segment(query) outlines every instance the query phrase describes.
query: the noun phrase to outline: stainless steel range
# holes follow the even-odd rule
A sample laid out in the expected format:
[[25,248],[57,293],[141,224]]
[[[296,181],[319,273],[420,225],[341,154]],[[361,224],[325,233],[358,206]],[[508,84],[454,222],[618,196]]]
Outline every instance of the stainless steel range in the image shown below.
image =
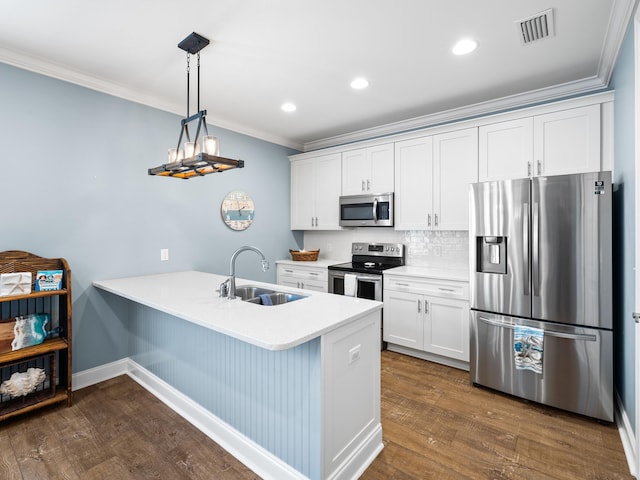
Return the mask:
[[[405,265],[405,249],[403,244],[379,243],[371,243],[353,242],[352,247],[352,262],[333,265],[328,266],[329,293],[352,296],[383,302],[383,272],[387,269]],[[386,342],[382,342],[384,326],[381,321],[381,334],[380,338],[382,351],[386,348]]]
[[353,242],[352,247],[352,262],[328,266],[329,293],[354,296],[360,298],[382,301],[383,295],[383,270],[404,265],[405,259],[405,250],[403,244],[379,243],[371,243]]

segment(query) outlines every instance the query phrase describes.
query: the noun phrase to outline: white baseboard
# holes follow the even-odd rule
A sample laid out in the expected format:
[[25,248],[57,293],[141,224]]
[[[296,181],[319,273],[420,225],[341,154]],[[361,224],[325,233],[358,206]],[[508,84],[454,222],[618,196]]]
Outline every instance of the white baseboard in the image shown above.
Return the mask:
[[116,377],[120,375],[127,374],[129,370],[129,358],[123,359],[106,364],[76,373],[72,375],[72,390],[75,391]]
[[615,419],[629,468],[630,472],[634,477],[638,478],[636,474],[638,465],[638,460],[636,457],[636,439],[633,426],[630,424],[629,419],[623,404],[617,392],[616,391],[615,396],[616,403],[615,408]]
[[407,355],[448,366],[462,370],[469,371],[469,362],[446,357],[439,355],[410,348],[395,344],[388,343],[387,348],[390,351]]
[[383,449],[382,436],[382,427],[379,423],[376,429],[374,429],[368,437],[364,439],[358,447],[353,453],[327,480],[353,479],[358,479]]
[[128,375],[173,410],[221,446],[262,478],[278,480],[299,480],[308,478],[263,448],[191,399],[144,368],[133,361],[129,360],[130,369]]
[[126,374],[148,391],[221,446],[254,472],[264,479],[283,480],[308,480],[308,478],[217,417],[197,403],[162,380],[132,360],[128,358],[90,369],[73,375],[73,383],[74,391],[121,375]]

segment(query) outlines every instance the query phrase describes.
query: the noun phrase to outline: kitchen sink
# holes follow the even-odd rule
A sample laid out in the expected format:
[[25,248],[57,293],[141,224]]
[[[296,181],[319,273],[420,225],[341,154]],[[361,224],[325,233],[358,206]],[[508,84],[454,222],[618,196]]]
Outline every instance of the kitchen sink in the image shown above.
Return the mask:
[[253,286],[241,286],[236,288],[235,293],[236,297],[240,298],[244,301],[258,297],[265,294],[272,294],[276,292],[274,290],[261,287]]
[[242,300],[251,303],[259,305],[270,306],[280,305],[294,301],[306,298],[306,296],[302,295],[276,291],[271,289],[253,286],[242,286],[236,288],[236,296]]

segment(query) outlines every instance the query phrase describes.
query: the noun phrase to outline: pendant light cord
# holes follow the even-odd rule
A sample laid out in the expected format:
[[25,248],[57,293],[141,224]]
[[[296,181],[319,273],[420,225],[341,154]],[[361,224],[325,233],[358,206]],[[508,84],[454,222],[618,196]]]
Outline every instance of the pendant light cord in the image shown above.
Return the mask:
[[186,118],[190,118],[189,117],[190,91],[190,55],[187,51],[187,93],[186,97],[187,99]]

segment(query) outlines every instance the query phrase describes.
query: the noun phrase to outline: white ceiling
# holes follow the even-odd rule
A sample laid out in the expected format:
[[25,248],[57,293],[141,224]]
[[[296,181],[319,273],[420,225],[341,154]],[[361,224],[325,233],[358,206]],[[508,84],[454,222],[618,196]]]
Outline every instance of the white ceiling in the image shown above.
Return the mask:
[[[186,111],[186,54],[176,45],[194,30],[212,41],[201,53],[201,107],[208,110],[207,122],[295,148],[308,150],[420,126],[606,87],[636,0],[328,0],[132,0],[106,0],[99,2],[83,0],[3,0],[0,4],[0,61],[183,115]],[[550,8],[554,9],[555,36],[526,45],[520,43],[516,21]],[[450,54],[454,42],[467,35],[479,42],[477,51],[460,58]],[[367,90],[353,91],[348,85],[355,76],[366,76],[371,84]],[[296,103],[298,110],[288,114],[279,109],[286,100]],[[190,90],[195,99],[195,80]]]

